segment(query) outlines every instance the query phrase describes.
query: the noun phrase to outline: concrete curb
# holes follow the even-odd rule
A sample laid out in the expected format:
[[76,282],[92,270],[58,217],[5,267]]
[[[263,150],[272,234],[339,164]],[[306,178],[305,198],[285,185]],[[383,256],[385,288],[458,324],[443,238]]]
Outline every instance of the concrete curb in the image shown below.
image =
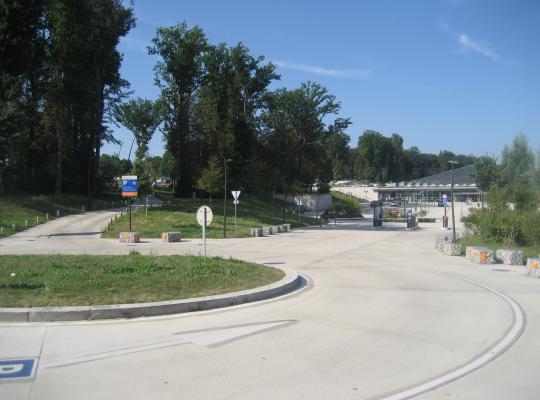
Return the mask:
[[304,284],[305,280],[299,275],[285,270],[285,277],[280,281],[264,286],[252,289],[219,295],[180,300],[175,300],[145,303],[87,306],[59,307],[6,308],[0,308],[0,322],[46,322],[130,318],[175,314],[226,307],[274,298],[291,292]]

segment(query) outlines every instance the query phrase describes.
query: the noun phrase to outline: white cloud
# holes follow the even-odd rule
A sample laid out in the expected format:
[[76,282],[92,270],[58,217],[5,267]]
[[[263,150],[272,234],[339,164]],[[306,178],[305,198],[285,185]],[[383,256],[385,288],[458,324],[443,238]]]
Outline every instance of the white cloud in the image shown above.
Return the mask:
[[275,60],[272,62],[279,67],[286,69],[297,70],[306,72],[318,75],[334,77],[354,79],[365,79],[371,74],[371,70],[359,69],[343,69],[325,68],[317,66],[289,62],[285,61]]
[[517,63],[513,61],[503,61],[502,57],[487,43],[481,43],[474,40],[465,34],[456,32],[446,23],[442,21],[438,21],[438,28],[442,31],[447,33],[452,36],[456,38],[462,50],[466,52],[474,52],[482,55],[489,58],[493,61],[510,65],[514,65]]
[[458,34],[458,40],[463,49],[467,51],[471,51],[476,52],[485,56],[497,62],[501,62],[501,59],[498,53],[491,49],[488,45],[479,43],[474,41],[464,34]]

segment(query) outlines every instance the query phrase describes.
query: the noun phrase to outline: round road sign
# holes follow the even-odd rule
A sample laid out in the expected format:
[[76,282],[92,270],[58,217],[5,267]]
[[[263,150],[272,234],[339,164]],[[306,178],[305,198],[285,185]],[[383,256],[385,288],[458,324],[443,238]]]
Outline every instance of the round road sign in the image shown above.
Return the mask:
[[207,206],[203,205],[203,206],[199,207],[196,214],[199,225],[204,226],[205,214],[205,209],[206,211],[206,226],[210,225],[212,221],[213,217],[213,214],[211,209]]

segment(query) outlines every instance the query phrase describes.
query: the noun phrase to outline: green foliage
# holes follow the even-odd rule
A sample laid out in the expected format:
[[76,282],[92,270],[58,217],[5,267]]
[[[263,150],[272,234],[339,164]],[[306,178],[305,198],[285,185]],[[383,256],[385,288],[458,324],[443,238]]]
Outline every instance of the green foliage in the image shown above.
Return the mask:
[[360,209],[360,204],[359,200],[355,197],[346,195],[346,194],[335,191],[331,191],[332,201],[332,211],[340,215],[351,216],[362,216]]
[[511,145],[505,146],[502,153],[501,168],[501,184],[505,186],[514,185],[531,185],[533,181],[535,162],[534,152],[529,148],[527,136],[519,132],[515,137]]
[[477,185],[480,190],[485,191],[489,191],[500,179],[500,169],[495,159],[491,157],[487,156],[482,156],[475,161],[476,173],[474,177]]
[[220,191],[224,184],[224,178],[223,174],[222,161],[216,156],[212,156],[209,160],[208,167],[203,171],[201,176],[197,182],[197,188],[206,192],[211,195],[216,193]]

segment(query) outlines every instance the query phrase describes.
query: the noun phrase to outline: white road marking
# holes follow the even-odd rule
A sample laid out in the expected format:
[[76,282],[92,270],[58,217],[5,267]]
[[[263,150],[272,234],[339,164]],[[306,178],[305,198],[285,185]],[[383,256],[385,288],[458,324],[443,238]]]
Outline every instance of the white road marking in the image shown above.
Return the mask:
[[204,330],[177,333],[181,338],[173,340],[168,340],[121,348],[59,360],[41,364],[41,368],[51,368],[62,367],[79,364],[126,355],[134,353],[193,343],[198,345],[207,347],[214,346],[242,338],[251,335],[279,327],[292,324],[297,321],[285,320],[287,321],[275,321],[263,323]]
[[502,298],[510,307],[512,311],[514,321],[513,325],[507,334],[489,350],[479,357],[469,363],[446,374],[434,379],[404,391],[383,398],[380,400],[405,400],[435,389],[465,376],[482,367],[493,360],[511,347],[524,331],[526,323],[526,315],[517,302],[505,294],[497,290],[490,287],[471,280],[456,277],[449,274],[438,272],[433,273],[447,276],[469,283],[488,291]]

